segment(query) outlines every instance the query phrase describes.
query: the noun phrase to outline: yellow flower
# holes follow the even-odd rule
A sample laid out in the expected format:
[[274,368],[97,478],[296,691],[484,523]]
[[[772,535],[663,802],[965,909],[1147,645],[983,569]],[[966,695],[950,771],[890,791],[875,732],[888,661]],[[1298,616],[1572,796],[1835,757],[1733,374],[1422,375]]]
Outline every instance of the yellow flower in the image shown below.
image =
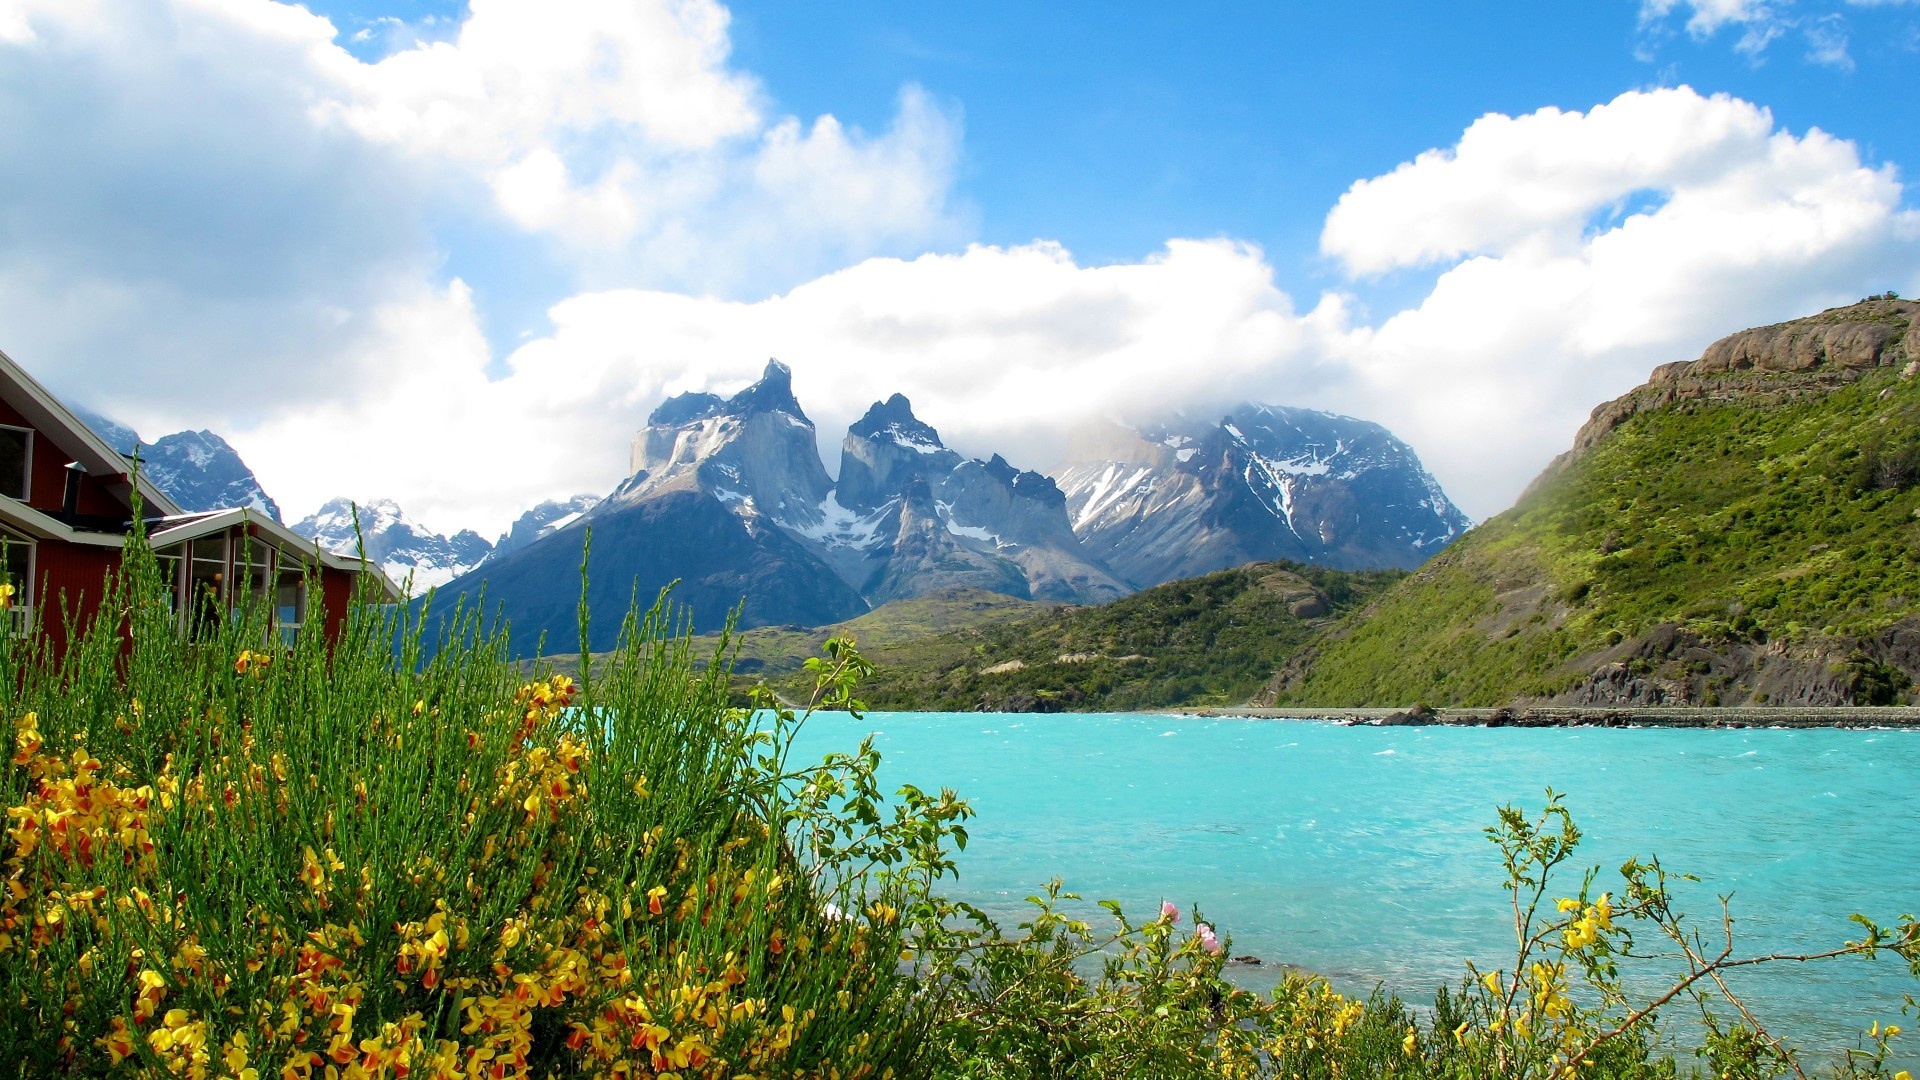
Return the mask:
[[1404,1054],[1412,1057],[1417,1051],[1417,1029],[1410,1026],[1403,1040],[1402,1047]]
[[263,669],[272,664],[272,655],[265,653],[257,652],[250,650],[242,650],[236,660],[234,667],[236,674],[246,674],[250,672],[257,677],[261,674]]
[[0,584],[0,612],[9,609],[13,606],[13,601],[16,594],[15,586],[8,584]]

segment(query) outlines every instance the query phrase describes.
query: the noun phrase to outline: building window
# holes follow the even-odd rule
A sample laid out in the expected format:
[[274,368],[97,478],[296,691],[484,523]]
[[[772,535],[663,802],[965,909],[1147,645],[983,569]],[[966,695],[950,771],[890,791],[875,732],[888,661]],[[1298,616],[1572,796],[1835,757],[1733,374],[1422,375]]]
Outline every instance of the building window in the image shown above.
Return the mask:
[[298,563],[283,561],[277,575],[275,594],[275,621],[282,643],[291,647],[306,618],[307,594],[304,570]]
[[223,617],[227,592],[228,560],[228,538],[223,535],[204,537],[191,541],[187,585],[187,632],[197,637],[216,633]]
[[230,591],[230,611],[235,620],[244,617],[244,609],[251,609],[269,600],[269,584],[273,581],[272,547],[248,536],[240,536],[237,540],[233,558],[233,576]]
[[4,583],[12,586],[14,590],[9,602],[9,609],[4,615],[6,631],[17,637],[25,636],[32,623],[32,597],[33,565],[35,550],[31,541],[8,534],[0,533],[0,573],[4,573]]
[[170,613],[177,615],[180,609],[182,587],[184,579],[181,568],[186,556],[186,545],[180,544],[157,550],[155,556],[162,587]]
[[29,429],[0,425],[0,494],[22,501],[28,500],[33,432]]

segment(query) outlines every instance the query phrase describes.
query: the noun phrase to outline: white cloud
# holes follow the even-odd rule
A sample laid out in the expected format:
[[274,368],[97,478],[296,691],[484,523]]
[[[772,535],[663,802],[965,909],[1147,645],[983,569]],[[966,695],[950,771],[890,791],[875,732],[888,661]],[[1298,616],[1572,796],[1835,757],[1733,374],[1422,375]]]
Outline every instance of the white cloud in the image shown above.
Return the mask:
[[0,158],[0,319],[7,349],[55,386],[158,431],[173,423],[233,429],[345,387],[386,378],[365,343],[380,336],[379,314],[404,298],[442,289],[467,250],[533,252],[536,269],[515,284],[559,297],[613,282],[697,289],[775,290],[876,252],[912,252],[960,232],[946,202],[959,138],[956,116],[909,87],[889,128],[870,135],[823,116],[808,123],[770,113],[754,78],[727,65],[726,10],[708,0],[543,4],[522,0],[479,0],[451,40],[419,43],[370,65],[344,51],[332,24],[298,6],[266,0],[0,0],[0,118],[9,151]]
[[1765,157],[1773,122],[1766,110],[1724,95],[1704,98],[1687,88],[1625,94],[1584,114],[1549,107],[1517,118],[1491,113],[1470,125],[1454,148],[1429,150],[1386,175],[1354,184],[1329,214],[1322,234],[1321,249],[1359,276],[1451,260],[1473,253],[1534,247],[1568,252],[1583,243],[1591,215],[1642,191],[1666,189],[1725,172],[1730,163]]
[[[485,380],[486,354],[455,296],[425,302],[416,323],[447,326],[419,337],[467,343],[339,405],[261,427],[235,440],[290,505],[313,504],[353,476],[367,494],[390,494],[431,521],[500,524],[520,507],[562,491],[608,489],[623,476],[627,438],[663,396],[695,389],[734,390],[755,378],[769,355],[787,361],[835,466],[839,435],[873,401],[899,390],[957,449],[1005,453],[1022,467],[1046,466],[1073,424],[1104,415],[1148,415],[1178,406],[1207,410],[1240,398],[1324,407],[1379,421],[1410,441],[1471,515],[1498,512],[1571,437],[1593,406],[1640,383],[1655,364],[1694,357],[1709,341],[1740,328],[1803,314],[1920,278],[1920,216],[1900,210],[1901,187],[1890,168],[1865,168],[1852,144],[1819,132],[1776,131],[1764,109],[1682,90],[1628,94],[1584,114],[1555,111],[1477,121],[1456,146],[1355,186],[1328,217],[1329,253],[1365,270],[1443,261],[1433,290],[1417,305],[1367,325],[1349,297],[1328,293],[1304,311],[1278,287],[1262,251],[1228,241],[1176,241],[1144,263],[1084,267],[1055,244],[863,261],[764,301],[744,302],[638,288],[581,293],[552,309],[554,331],[513,353],[505,379]],[[286,450],[340,428],[369,431],[362,449],[317,469]],[[1623,215],[1610,213],[1626,195],[1649,191],[1659,197]],[[428,414],[378,402],[433,400]],[[1482,192],[1506,192],[1505,215]],[[413,355],[405,337],[390,354]]]

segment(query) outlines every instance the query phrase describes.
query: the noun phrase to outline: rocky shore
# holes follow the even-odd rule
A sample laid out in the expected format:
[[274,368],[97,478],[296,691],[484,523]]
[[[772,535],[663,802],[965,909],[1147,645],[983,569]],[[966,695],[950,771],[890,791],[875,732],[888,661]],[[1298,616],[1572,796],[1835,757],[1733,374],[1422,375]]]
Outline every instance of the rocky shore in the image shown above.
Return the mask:
[[1246,706],[1176,710],[1179,715],[1214,718],[1292,719],[1375,726],[1583,727],[1707,728],[1920,728],[1920,707],[1585,707],[1541,705],[1492,708],[1379,708],[1333,709],[1305,707],[1265,708]]

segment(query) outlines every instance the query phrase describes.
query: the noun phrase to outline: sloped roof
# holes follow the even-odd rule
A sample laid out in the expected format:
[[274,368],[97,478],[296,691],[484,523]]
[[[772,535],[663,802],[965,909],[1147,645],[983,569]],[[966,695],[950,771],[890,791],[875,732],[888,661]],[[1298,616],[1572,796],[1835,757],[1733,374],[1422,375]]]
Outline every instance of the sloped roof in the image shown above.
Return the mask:
[[[38,432],[97,478],[126,477],[130,494],[133,469],[128,460],[110,446],[4,351],[0,351],[0,396],[22,414]],[[146,476],[137,476],[139,495],[143,503],[165,515],[178,515],[183,510]]]

